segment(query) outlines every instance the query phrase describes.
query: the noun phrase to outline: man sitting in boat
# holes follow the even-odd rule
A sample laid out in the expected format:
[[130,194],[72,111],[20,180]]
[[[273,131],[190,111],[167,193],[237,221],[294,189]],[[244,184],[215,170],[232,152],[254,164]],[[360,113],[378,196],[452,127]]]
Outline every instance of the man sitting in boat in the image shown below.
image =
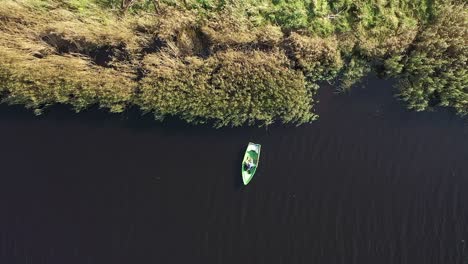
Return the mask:
[[252,158],[248,157],[245,163],[246,167],[246,170],[249,171],[256,165],[253,162]]

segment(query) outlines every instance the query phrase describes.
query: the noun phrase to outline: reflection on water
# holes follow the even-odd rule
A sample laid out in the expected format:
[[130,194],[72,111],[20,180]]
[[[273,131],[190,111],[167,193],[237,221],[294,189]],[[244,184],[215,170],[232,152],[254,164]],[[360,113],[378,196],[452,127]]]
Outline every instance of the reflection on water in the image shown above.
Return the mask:
[[[366,88],[357,88],[348,94],[335,95],[330,87],[322,88],[317,109],[322,118],[313,124],[297,127],[275,125],[268,128],[226,128],[217,130],[206,127],[187,126],[177,121],[160,124],[132,112],[114,116],[95,110],[76,115],[58,106],[39,119],[18,107],[0,106],[0,134],[2,141],[0,156],[0,263],[245,263],[398,264],[432,263],[451,264],[467,263],[468,215],[468,127],[466,122],[448,112],[409,113],[391,96],[391,83],[369,79]],[[247,188],[242,187],[239,164],[248,141],[262,143],[262,155],[258,172]]]

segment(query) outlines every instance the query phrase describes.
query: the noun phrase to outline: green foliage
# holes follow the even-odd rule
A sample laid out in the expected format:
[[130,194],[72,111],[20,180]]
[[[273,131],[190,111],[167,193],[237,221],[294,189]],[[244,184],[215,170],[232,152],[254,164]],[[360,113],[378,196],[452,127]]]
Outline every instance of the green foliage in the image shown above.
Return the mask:
[[345,66],[340,78],[340,90],[344,91],[345,90],[350,88],[357,83],[365,76],[371,71],[371,67],[368,61],[362,58],[357,57],[353,57],[347,65]]
[[119,74],[114,70],[101,68],[97,69],[86,60],[81,58],[64,56],[49,56],[45,59],[29,58],[9,49],[1,49],[0,54],[2,61],[0,68],[0,82],[4,96],[3,101],[13,104],[23,104],[28,108],[35,109],[35,113],[40,113],[42,108],[55,103],[71,104],[75,110],[79,111],[91,105],[96,104],[113,112],[122,112],[130,100],[136,85],[130,81],[131,76]]
[[464,5],[444,5],[432,24],[419,34],[412,50],[405,62],[399,86],[400,90],[400,97],[408,103],[408,107],[419,111],[426,110],[429,106],[436,105],[448,107],[453,107],[459,114],[464,115],[468,114],[468,74],[467,70],[468,50],[468,13]]
[[145,68],[148,73],[142,82],[138,103],[143,110],[154,112],[158,119],[168,115],[177,115],[189,122],[202,123],[213,120],[215,126],[239,126],[245,123],[252,124],[271,124],[275,119],[284,122],[294,122],[299,124],[312,121],[316,116],[311,113],[312,91],[307,90],[301,73],[287,68],[287,59],[280,54],[271,54],[260,52],[254,52],[246,53],[234,51],[226,51],[204,60],[193,57],[187,57],[183,62],[166,55],[152,55],[145,58]]
[[339,71],[343,65],[339,50],[336,42],[336,38],[329,38],[309,37],[297,34],[298,33],[292,33],[286,41],[287,47],[291,50],[291,54],[298,67],[302,70],[309,80],[313,82],[318,81],[330,80],[335,79]]
[[228,10],[219,13],[214,16],[201,27],[201,32],[206,39],[205,41],[209,42],[213,49],[216,50],[230,48],[241,48],[254,49],[258,47],[261,47],[265,49],[279,46],[283,39],[284,35],[280,27],[274,26],[269,24],[257,26],[245,17],[236,17]]
[[390,77],[395,77],[399,75],[402,72],[404,65],[402,62],[403,55],[395,55],[389,58],[384,61],[384,72],[385,76]]
[[381,76],[399,78],[400,97],[413,109],[423,110],[433,105],[452,107],[460,114],[467,114],[467,17],[466,5],[461,0],[445,3],[439,0],[365,0],[143,0],[135,1],[125,13],[121,9],[121,0],[4,0],[0,6],[0,95],[4,102],[24,105],[39,114],[43,108],[56,103],[69,104],[77,111],[96,104],[113,112],[120,112],[130,105],[136,105],[146,112],[153,112],[157,118],[175,115],[189,122],[198,123],[210,122],[217,126],[238,126],[244,124],[268,125],[275,121],[300,124],[310,122],[318,117],[312,111],[314,95],[318,88],[317,82],[340,80],[340,89],[347,89],[373,70]]
[[277,0],[273,1],[272,10],[268,14],[268,18],[278,24],[285,28],[290,29],[296,29],[307,28],[308,22],[308,6],[310,5],[310,1],[293,1]]

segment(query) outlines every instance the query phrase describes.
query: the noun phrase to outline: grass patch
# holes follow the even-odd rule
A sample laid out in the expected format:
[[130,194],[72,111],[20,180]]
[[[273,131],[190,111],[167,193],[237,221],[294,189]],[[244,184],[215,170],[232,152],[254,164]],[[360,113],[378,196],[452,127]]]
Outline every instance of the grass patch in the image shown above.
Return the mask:
[[418,1],[402,0],[383,1],[273,0],[206,1],[198,0],[174,1],[138,1],[125,12],[120,9],[120,0],[74,0],[70,1],[34,0],[4,0],[0,6],[0,92],[4,103],[22,104],[38,113],[48,106],[56,103],[67,104],[77,111],[95,104],[112,112],[121,112],[131,105],[137,105],[145,112],[152,112],[158,119],[175,115],[191,123],[212,123],[216,126],[267,125],[276,121],[299,124],[311,122],[318,117],[313,113],[314,96],[319,81],[338,81],[342,90],[349,88],[372,70],[383,77],[399,78],[400,98],[409,103],[408,107],[419,111],[435,105],[454,108],[460,115],[466,115],[468,111],[466,62],[467,58],[467,18],[466,5],[461,1],[444,2],[433,0]]

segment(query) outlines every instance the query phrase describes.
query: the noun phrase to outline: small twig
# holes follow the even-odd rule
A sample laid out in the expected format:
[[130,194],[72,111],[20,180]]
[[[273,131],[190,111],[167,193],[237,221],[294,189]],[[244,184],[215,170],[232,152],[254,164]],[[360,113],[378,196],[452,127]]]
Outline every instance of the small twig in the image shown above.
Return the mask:
[[154,0],[152,1],[155,9],[156,13],[159,13],[160,9],[159,2],[159,0]]
[[340,16],[337,14],[330,14],[332,15],[327,15],[327,18],[330,19],[334,19]]
[[340,13],[344,11],[345,9],[344,7],[343,9],[334,14],[327,15],[327,18],[330,19],[334,19],[340,16]]
[[121,8],[123,13],[126,13],[130,7],[134,5],[138,0],[122,0],[121,4]]

